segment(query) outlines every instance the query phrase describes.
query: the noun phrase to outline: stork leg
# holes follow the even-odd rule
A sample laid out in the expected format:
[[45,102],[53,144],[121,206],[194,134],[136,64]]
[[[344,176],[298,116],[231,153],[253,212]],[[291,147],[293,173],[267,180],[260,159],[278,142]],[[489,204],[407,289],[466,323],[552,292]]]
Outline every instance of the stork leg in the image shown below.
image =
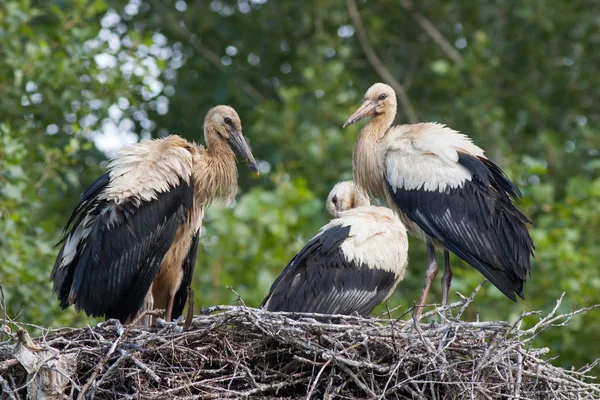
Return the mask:
[[165,319],[168,322],[170,322],[172,317],[172,311],[174,304],[174,300],[175,294],[171,294],[173,295],[169,295],[169,297],[166,308]]
[[441,282],[442,284],[442,305],[445,306],[447,305],[448,297],[449,292],[453,274],[452,273],[450,263],[450,256],[448,250],[444,250],[444,271]]
[[[147,310],[152,310],[154,307],[154,298],[152,292],[152,285],[151,285],[144,299],[144,301],[141,310],[138,312],[141,313]],[[150,326],[152,323],[152,316],[148,315],[146,315],[141,319],[140,324],[143,326]]]
[[422,314],[424,305],[425,305],[431,286],[438,272],[438,268],[435,256],[435,250],[430,238],[425,241],[427,245],[428,261],[428,265],[425,276],[425,280],[418,306],[416,313],[417,319]]

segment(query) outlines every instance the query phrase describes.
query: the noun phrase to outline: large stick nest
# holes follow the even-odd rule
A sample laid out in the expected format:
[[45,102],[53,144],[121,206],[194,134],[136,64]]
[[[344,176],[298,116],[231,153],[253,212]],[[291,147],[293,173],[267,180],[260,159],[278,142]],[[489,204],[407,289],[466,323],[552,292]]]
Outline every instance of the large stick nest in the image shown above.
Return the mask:
[[[529,329],[521,329],[522,318],[514,324],[503,322],[467,322],[460,319],[475,294],[443,309],[438,308],[426,313],[421,321],[384,318],[377,319],[346,316],[331,316],[326,320],[311,314],[272,313],[241,306],[218,306],[203,310],[205,314],[196,316],[184,327],[182,323],[165,323],[159,320],[150,328],[123,326],[117,321],[107,321],[92,327],[78,329],[44,330],[42,336],[32,342],[22,327],[0,349],[0,383],[4,393],[0,398],[25,398],[32,385],[47,385],[46,391],[63,390],[66,396],[77,398],[109,398],[182,399],[270,397],[308,398],[465,399],[600,399],[600,388],[589,374],[593,365],[579,371],[567,370],[552,365],[543,357],[549,350],[531,348],[532,342],[539,333],[552,326],[564,326],[573,316],[590,309],[578,310],[568,314],[557,314],[561,299],[550,313],[540,316],[539,322]],[[44,356],[42,360],[26,370],[19,355],[25,349]],[[38,379],[45,373],[54,374],[54,388]],[[57,363],[66,358],[68,365]]]

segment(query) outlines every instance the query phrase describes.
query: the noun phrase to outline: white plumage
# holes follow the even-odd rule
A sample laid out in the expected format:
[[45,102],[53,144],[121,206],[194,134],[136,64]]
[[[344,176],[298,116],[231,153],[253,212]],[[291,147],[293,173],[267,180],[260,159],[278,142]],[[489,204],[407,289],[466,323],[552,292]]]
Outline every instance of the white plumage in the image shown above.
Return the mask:
[[101,199],[112,200],[118,203],[125,201],[129,201],[133,198],[142,202],[156,199],[157,194],[162,193],[179,184],[179,180],[183,180],[189,184],[192,175],[193,159],[193,150],[188,142],[176,135],[172,135],[163,139],[158,139],[130,145],[120,150],[115,158],[111,160],[108,166],[110,178],[110,183],[100,197]]
[[465,181],[470,181],[473,173],[458,162],[458,149],[476,156],[483,157],[483,150],[473,144],[470,138],[444,125],[436,123],[422,123],[420,124],[395,126],[389,129],[380,146],[380,152],[386,153],[378,155],[378,160],[382,160],[386,165],[380,167],[386,174],[387,179],[394,188],[414,189],[443,192],[448,188],[455,188],[462,187]]
[[[407,244],[406,230],[396,215],[389,208],[372,206],[360,207],[337,213],[336,217],[328,224],[321,228],[321,233],[335,226],[350,227],[349,236],[340,246],[346,260],[358,265],[363,264],[378,269],[395,273],[401,281],[404,276],[407,259]],[[390,243],[398,244],[406,248],[394,248]]]

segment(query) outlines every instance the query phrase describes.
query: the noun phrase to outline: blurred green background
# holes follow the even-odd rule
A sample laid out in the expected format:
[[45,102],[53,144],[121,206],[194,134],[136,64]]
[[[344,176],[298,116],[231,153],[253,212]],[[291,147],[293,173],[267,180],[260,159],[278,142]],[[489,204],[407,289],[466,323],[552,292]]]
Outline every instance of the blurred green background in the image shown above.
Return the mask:
[[[208,210],[193,284],[197,306],[231,303],[235,297],[225,286],[232,285],[249,306],[257,306],[282,268],[328,218],[323,203],[334,182],[351,178],[351,152],[361,124],[342,131],[343,120],[356,108],[365,90],[387,72],[406,91],[410,106],[401,107],[396,121],[440,121],[473,137],[524,191],[521,208],[534,222],[531,232],[538,249],[524,300],[515,305],[489,284],[471,305],[469,318],[514,320],[525,310],[550,310],[562,292],[567,292],[561,311],[600,303],[600,178],[599,75],[600,55],[600,1],[502,0],[484,2],[309,0],[299,2],[266,0],[49,0],[3,0],[0,4],[0,270],[10,315],[21,321],[50,326],[81,326],[91,321],[85,315],[59,309],[48,279],[58,249],[54,247],[80,193],[102,172],[108,158],[125,143],[172,134],[203,142],[202,123],[207,109],[222,102],[236,107],[262,172],[258,178],[240,164],[240,191],[235,205],[216,204]],[[544,333],[536,344],[551,347],[561,366],[582,365],[599,357],[600,313],[596,310],[574,320],[570,326]],[[408,274],[389,304],[409,306],[418,299],[425,268],[425,244],[412,238]],[[455,275],[452,290],[468,294],[483,277],[453,256]],[[440,301],[439,278],[429,300]]]

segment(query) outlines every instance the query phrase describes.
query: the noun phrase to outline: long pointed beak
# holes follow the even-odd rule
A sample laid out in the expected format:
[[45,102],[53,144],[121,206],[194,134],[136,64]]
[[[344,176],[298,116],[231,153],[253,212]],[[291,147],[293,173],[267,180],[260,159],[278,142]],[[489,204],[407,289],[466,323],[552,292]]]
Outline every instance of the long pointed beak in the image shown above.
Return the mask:
[[252,153],[246,141],[241,132],[236,130],[230,132],[229,142],[234,149],[249,167],[254,173],[259,174],[258,166]]
[[344,128],[353,124],[358,121],[374,114],[376,109],[377,103],[372,101],[364,101],[362,105],[356,110],[356,112],[349,117],[344,124],[343,127]]

